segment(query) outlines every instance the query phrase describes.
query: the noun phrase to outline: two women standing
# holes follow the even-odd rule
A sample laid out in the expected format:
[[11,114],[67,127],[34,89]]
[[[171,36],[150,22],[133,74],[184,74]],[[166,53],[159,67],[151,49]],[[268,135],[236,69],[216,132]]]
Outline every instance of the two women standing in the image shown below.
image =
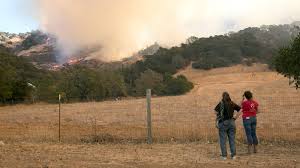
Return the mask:
[[[243,123],[248,143],[248,153],[251,153],[252,147],[255,154],[257,152],[257,148],[258,140],[256,134],[256,116],[258,109],[258,103],[252,99],[252,94],[250,91],[246,91],[243,96],[243,102],[241,103],[241,107],[232,101],[229,94],[225,91],[222,95],[222,99],[219,104],[215,108],[217,119],[217,127],[219,131],[219,138],[222,156],[221,159],[226,161],[227,157],[226,141],[228,136],[231,154],[231,158],[234,159],[236,158],[235,137],[236,130],[235,121],[240,115],[240,111],[242,108],[242,113]],[[233,113],[236,111],[238,113]]]

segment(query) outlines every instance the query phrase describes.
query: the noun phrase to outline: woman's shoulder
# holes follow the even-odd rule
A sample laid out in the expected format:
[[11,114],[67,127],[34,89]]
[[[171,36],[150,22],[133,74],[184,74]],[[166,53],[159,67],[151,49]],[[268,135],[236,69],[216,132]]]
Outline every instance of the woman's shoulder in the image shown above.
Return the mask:
[[258,105],[258,101],[254,100],[252,100],[253,103],[257,105]]
[[241,104],[243,105],[249,103],[249,100],[245,99],[246,100],[243,100]]

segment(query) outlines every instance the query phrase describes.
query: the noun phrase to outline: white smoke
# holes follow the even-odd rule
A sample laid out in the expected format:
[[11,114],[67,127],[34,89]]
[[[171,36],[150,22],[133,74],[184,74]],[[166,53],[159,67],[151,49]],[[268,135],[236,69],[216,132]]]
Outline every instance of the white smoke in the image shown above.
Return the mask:
[[289,23],[293,21],[300,20],[300,0],[33,0],[40,23],[41,29],[56,36],[63,56],[71,56],[78,48],[99,44],[101,44],[102,48],[101,52],[96,54],[97,58],[109,60],[114,60],[129,56],[140,49],[157,42],[163,45],[176,45],[182,43],[190,36],[207,36],[224,33],[241,29],[250,26],[259,26],[265,24],[276,24]]

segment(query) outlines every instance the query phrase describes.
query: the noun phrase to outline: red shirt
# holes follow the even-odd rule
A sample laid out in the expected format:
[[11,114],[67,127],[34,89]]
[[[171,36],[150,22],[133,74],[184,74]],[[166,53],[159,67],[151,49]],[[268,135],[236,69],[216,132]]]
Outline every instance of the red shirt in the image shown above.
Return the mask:
[[243,102],[242,103],[242,111],[243,113],[242,118],[245,119],[247,117],[257,116],[256,115],[258,109],[258,105],[259,106],[257,102],[253,100],[247,100]]

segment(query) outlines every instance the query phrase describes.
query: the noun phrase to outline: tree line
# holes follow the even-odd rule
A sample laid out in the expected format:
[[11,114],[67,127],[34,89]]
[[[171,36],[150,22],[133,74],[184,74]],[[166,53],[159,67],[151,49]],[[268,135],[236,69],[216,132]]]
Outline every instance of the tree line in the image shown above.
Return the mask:
[[2,46],[0,46],[0,100],[1,104],[36,101],[57,102],[58,93],[62,95],[63,101],[67,102],[82,101],[99,101],[116,98],[130,96],[138,97],[140,96],[144,96],[147,88],[152,89],[154,94],[159,96],[164,95],[173,95],[184,94],[193,88],[193,84],[187,80],[183,75],[175,77],[171,74],[167,73],[159,73],[147,67],[143,67],[139,68],[140,64],[139,63],[117,69],[94,68],[81,64],[65,67],[58,71],[50,71],[42,69],[38,69],[25,58],[13,55],[9,50]]
[[[299,31],[299,27],[292,25],[280,25],[278,26],[263,26],[259,28],[248,28],[235,33],[231,33],[205,38],[190,37],[187,41],[179,46],[168,48],[160,48],[151,55],[145,55],[142,60],[135,63],[129,66],[122,66],[116,69],[102,68],[94,68],[81,64],[65,67],[58,71],[51,71],[39,69],[30,63],[28,59],[16,56],[5,47],[0,46],[0,101],[2,104],[29,101],[39,101],[56,102],[58,93],[63,95],[63,101],[67,102],[80,101],[101,101],[107,99],[130,96],[138,97],[145,95],[145,91],[148,87],[153,90],[153,94],[160,96],[167,95],[178,95],[186,93],[193,88],[193,84],[186,79],[183,75],[176,76],[177,71],[192,64],[193,68],[202,69],[209,69],[229,66],[242,63],[250,65],[254,62],[266,63],[293,80],[298,88],[299,82],[298,51]],[[295,39],[294,45],[290,45],[290,42]],[[294,69],[289,66],[295,64]]]
[[168,49],[166,48],[160,48],[154,55],[146,56],[146,60],[143,64],[158,72],[165,72],[174,73],[178,70],[186,66],[187,64],[192,63],[192,67],[196,69],[203,69],[208,70],[213,68],[224,67],[240,64],[250,65],[256,62],[269,64],[272,69],[274,57],[278,55],[279,49],[290,44],[293,39],[295,39],[300,30],[299,29],[299,23],[297,24],[275,25],[256,27],[252,27],[236,32],[231,32],[224,35],[220,35],[203,38],[191,37],[187,39],[186,43]]

